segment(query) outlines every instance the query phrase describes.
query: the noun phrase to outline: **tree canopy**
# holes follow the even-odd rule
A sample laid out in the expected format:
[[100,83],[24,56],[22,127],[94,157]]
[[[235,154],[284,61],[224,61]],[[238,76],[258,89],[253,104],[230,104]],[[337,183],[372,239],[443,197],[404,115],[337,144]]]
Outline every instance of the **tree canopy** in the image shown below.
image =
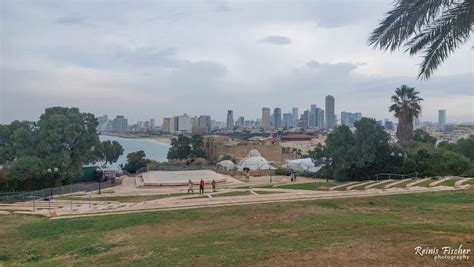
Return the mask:
[[429,78],[433,73],[449,55],[469,40],[474,20],[474,1],[470,0],[400,0],[395,1],[394,8],[388,12],[386,17],[372,33],[369,39],[369,44],[381,49],[394,51],[402,46],[407,47],[405,51],[412,55],[420,53],[424,54],[418,76],[420,78]]
[[193,135],[191,138],[183,135],[179,135],[178,137],[173,139],[171,143],[171,146],[166,157],[171,160],[175,159],[179,160],[183,160],[191,158],[206,157],[206,155],[202,148],[203,146],[203,139],[201,135]]
[[124,170],[130,173],[135,173],[139,170],[146,167],[149,160],[146,159],[146,155],[144,151],[140,150],[141,151],[134,152],[127,154],[127,161],[125,165],[123,167]]

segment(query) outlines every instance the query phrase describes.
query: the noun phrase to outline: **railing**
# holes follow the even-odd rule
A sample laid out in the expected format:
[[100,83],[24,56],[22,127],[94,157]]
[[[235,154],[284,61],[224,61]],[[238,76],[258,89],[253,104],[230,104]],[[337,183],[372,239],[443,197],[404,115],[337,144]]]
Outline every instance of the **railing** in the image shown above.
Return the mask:
[[390,179],[404,179],[414,177],[415,179],[418,178],[418,172],[413,172],[415,173],[405,174],[401,174],[385,173],[381,173],[374,175],[375,179],[377,180]]
[[100,189],[104,189],[112,187],[112,180],[108,180],[100,183],[97,182],[93,183],[79,183],[66,185],[59,187],[46,188],[44,189],[33,191],[16,192],[2,193],[0,195],[0,203],[11,203],[16,202],[29,201],[35,199],[44,199],[55,196],[62,195],[70,194],[80,192],[89,192],[96,191]]

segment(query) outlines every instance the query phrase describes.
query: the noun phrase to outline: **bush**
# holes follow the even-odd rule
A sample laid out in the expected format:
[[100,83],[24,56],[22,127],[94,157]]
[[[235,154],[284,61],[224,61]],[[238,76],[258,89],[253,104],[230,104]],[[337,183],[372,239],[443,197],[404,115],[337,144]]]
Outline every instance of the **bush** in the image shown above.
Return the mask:
[[274,173],[275,173],[275,175],[287,176],[291,174],[291,171],[289,169],[280,167],[276,169]]

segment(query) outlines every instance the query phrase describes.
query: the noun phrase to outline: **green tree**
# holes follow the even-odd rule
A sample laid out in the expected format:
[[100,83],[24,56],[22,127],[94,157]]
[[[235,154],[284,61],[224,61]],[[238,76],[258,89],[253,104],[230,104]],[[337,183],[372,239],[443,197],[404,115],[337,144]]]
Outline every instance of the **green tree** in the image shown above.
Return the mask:
[[5,191],[16,190],[16,189],[27,190],[33,190],[45,187],[51,186],[55,183],[52,179],[48,179],[43,162],[40,158],[33,156],[25,156],[11,162],[8,166],[8,175],[7,180],[8,188],[5,188]]
[[119,142],[107,140],[102,142],[96,147],[94,148],[94,152],[96,159],[95,161],[99,163],[102,168],[106,168],[107,164],[111,164],[117,161],[119,157],[123,154],[124,149],[122,147]]
[[37,152],[37,156],[43,159],[45,167],[51,168],[56,167],[60,169],[59,174],[56,180],[56,185],[60,185],[73,178],[81,176],[83,165],[89,163],[93,157],[93,148],[99,144],[99,138],[96,132],[96,128],[98,124],[97,120],[92,113],[82,113],[76,108],[53,107],[47,109],[38,122],[38,137],[36,148]]
[[369,39],[369,44],[381,49],[393,51],[402,46],[407,47],[406,51],[413,55],[423,52],[424,56],[418,76],[424,78],[429,78],[432,74],[447,57],[462,45],[469,40],[474,19],[474,1],[470,0],[397,0],[392,10],[388,12],[386,17],[372,33]]
[[146,158],[146,153],[142,150],[139,151],[130,153],[127,156],[127,161],[125,165],[124,164],[123,169],[130,173],[135,173],[139,170],[146,167],[148,162],[149,162]]
[[435,145],[437,141],[437,138],[430,135],[429,133],[422,129],[416,129],[414,132],[413,137],[413,141],[424,143],[428,144]]
[[411,140],[413,135],[413,126],[414,118],[418,118],[418,117],[421,112],[421,107],[420,103],[423,99],[418,96],[419,92],[415,91],[415,88],[402,85],[401,87],[396,89],[395,92],[396,94],[391,97],[393,103],[389,108],[389,112],[394,112],[394,116],[398,118],[397,135],[400,144],[405,147],[408,145],[409,140]]
[[166,157],[171,160],[175,159],[180,160],[184,160],[189,158],[206,157],[205,153],[202,148],[203,146],[203,140],[202,136],[198,135],[194,135],[190,138],[183,135],[179,135],[178,138],[174,138],[171,143],[171,146]]
[[467,138],[463,138],[458,140],[455,147],[455,152],[457,152],[474,161],[474,135],[472,135]]

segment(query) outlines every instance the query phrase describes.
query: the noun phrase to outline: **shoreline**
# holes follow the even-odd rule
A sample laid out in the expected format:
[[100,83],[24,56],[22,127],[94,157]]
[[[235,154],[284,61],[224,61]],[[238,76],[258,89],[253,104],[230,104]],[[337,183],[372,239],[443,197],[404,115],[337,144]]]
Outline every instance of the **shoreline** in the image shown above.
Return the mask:
[[133,139],[144,139],[153,140],[157,142],[162,143],[169,145],[171,144],[172,137],[170,136],[161,136],[147,135],[143,135],[127,133],[107,132],[100,132],[100,135],[109,136],[110,136]]

